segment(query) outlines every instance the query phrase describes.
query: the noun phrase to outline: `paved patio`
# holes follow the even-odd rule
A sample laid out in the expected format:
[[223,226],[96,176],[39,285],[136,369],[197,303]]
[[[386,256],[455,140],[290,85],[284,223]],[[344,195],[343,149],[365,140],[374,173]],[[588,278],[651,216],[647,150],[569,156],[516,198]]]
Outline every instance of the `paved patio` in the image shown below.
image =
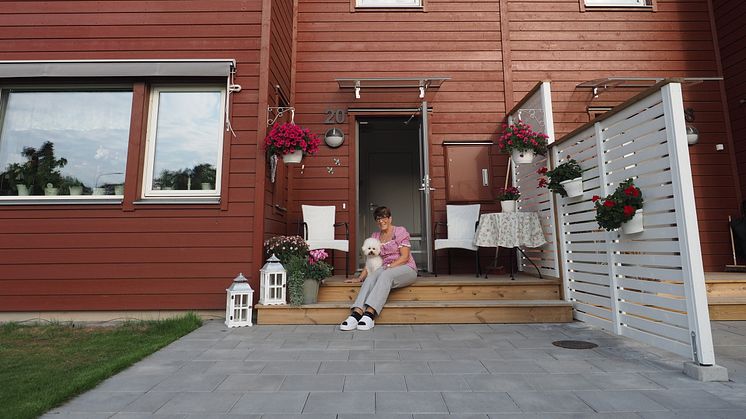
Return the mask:
[[[48,413],[44,418],[309,418],[363,419],[368,418],[650,418],[746,418],[746,322],[713,322],[718,363],[729,369],[730,383],[701,383],[681,374],[683,358],[624,338],[613,336],[583,323],[522,325],[438,325],[378,326],[370,332],[340,332],[333,326],[260,326],[228,330],[220,321],[209,321],[203,327],[101,384],[95,389]],[[588,340],[600,345],[596,349],[574,350],[552,346],[553,340]]]

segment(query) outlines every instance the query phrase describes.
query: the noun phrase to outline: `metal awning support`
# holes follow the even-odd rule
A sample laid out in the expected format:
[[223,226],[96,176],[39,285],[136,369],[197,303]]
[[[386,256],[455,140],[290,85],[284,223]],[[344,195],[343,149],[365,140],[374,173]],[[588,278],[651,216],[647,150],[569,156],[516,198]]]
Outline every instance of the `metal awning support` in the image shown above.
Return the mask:
[[[602,92],[616,88],[648,88],[670,77],[608,77],[584,82],[577,85],[578,88],[592,88],[594,98],[598,97]],[[723,77],[686,77],[684,78],[679,78],[682,84],[686,84],[691,85],[700,83],[706,81],[722,81]]]
[[442,83],[450,79],[450,77],[414,77],[410,78],[340,78],[336,79],[340,89],[354,89],[355,99],[361,99],[361,90],[372,89],[415,89],[419,94],[419,99],[424,99],[427,89],[440,87]]

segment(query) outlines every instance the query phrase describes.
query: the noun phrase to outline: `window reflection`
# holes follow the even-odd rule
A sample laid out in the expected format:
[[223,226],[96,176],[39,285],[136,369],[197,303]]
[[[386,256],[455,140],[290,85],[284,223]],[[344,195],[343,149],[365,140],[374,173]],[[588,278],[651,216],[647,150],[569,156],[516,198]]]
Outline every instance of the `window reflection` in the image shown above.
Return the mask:
[[155,147],[154,151],[151,188],[154,191],[203,191],[189,194],[215,194],[217,186],[217,174],[218,160],[222,154],[222,92],[216,89],[215,91],[157,91],[158,102],[155,131]]
[[132,101],[132,93],[128,91],[39,91],[5,90],[1,96],[4,112],[0,134],[0,196],[67,196],[90,195],[122,195],[123,188]]

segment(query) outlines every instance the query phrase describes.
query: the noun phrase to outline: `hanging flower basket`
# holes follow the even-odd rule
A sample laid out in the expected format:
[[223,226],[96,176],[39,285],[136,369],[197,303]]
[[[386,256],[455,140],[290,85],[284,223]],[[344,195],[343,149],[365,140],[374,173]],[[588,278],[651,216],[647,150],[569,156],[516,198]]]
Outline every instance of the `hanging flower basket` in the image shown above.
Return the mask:
[[[279,125],[274,125],[265,139],[265,150],[271,155],[275,155],[282,156],[285,163],[299,163],[304,155],[313,155],[318,151],[321,140],[318,136],[312,133],[308,130],[290,122]],[[284,156],[295,153],[293,157],[286,158]]]
[[290,153],[286,154],[285,153],[282,157],[284,163],[289,164],[296,164],[301,162],[303,157],[303,153],[302,150],[296,150]]
[[513,161],[517,164],[533,162],[535,154],[546,155],[548,135],[531,130],[531,126],[520,120],[516,123],[508,125],[503,125],[503,132],[498,139],[498,146],[499,150],[511,154]]
[[558,193],[564,197],[574,197],[583,195],[582,169],[575,159],[570,159],[550,171],[545,167],[540,168],[536,173],[547,176],[539,179],[539,187],[546,187],[553,192]]
[[629,222],[633,219],[637,212],[640,212],[643,206],[643,198],[641,190],[635,186],[632,179],[627,179],[618,186],[614,193],[604,198],[597,196],[593,196],[592,200],[596,209],[596,220],[600,226],[608,231],[614,230]]

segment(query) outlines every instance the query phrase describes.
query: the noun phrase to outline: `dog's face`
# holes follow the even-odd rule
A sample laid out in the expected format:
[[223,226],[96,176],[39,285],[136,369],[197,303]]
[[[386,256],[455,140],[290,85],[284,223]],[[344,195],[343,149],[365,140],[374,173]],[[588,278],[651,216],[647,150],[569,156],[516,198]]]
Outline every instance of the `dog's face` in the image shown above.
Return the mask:
[[364,241],[362,248],[363,255],[370,256],[376,256],[380,255],[381,249],[381,245],[380,241],[374,238],[369,238]]

